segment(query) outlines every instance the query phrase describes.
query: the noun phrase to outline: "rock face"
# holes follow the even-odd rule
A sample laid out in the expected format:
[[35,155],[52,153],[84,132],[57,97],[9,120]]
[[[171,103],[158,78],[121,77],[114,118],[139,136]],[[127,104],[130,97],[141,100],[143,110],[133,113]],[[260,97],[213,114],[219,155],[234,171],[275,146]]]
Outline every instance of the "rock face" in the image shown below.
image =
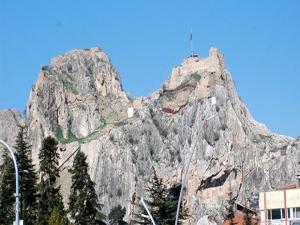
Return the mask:
[[[24,122],[23,121],[19,112],[15,109],[10,109],[6,110],[0,111],[0,138],[11,146],[14,145],[16,138],[18,129],[18,125],[22,124]],[[2,157],[1,157],[3,152],[2,147],[3,147],[1,144],[0,149],[0,163],[2,163]]]
[[88,141],[96,130],[109,121],[104,121],[104,116],[109,115],[117,120],[122,118],[123,104],[127,105],[128,101],[127,96],[122,90],[119,74],[115,70],[106,54],[98,48],[97,48],[70,51],[63,56],[56,57],[52,60],[50,65],[42,66],[37,82],[31,91],[29,101],[26,110],[26,122],[29,128],[29,136],[33,141],[33,147],[37,150],[40,148],[43,137],[50,135],[55,135],[63,145],[75,141]]
[[[55,135],[65,150],[62,154],[61,182],[63,193],[66,201],[71,178],[66,169],[71,166],[73,157],[66,161],[79,146],[87,155],[92,179],[96,182],[96,187],[100,202],[105,205],[104,210],[108,214],[109,209],[119,204],[127,208],[127,219],[130,220],[137,209],[134,203],[138,203],[138,197],[144,195],[145,187],[154,170],[170,185],[182,182],[182,175],[188,170],[184,198],[187,202],[191,215],[185,224],[220,224],[224,202],[230,189],[238,196],[238,201],[244,204],[252,204],[258,192],[277,188],[295,181],[294,171],[296,167],[296,153],[300,148],[300,140],[275,134],[269,131],[263,124],[256,122],[238,96],[232,79],[225,67],[223,55],[219,54],[216,48],[211,48],[208,58],[189,57],[179,66],[174,68],[171,74],[159,90],[146,97],[130,100],[122,89],[120,78],[107,56],[98,47],[86,50],[74,50],[53,59],[50,65],[42,67],[38,80],[32,90],[27,107],[25,120],[34,150],[33,157],[36,163],[39,149],[43,138],[48,135]],[[134,108],[134,117],[128,119],[126,110],[130,107]],[[216,99],[216,104],[211,103]]]
[[23,123],[22,122],[22,121],[20,113],[15,109],[9,109],[1,111],[0,112],[0,135],[1,139],[8,143],[10,145],[12,145],[14,143],[16,135],[17,135],[17,126]]

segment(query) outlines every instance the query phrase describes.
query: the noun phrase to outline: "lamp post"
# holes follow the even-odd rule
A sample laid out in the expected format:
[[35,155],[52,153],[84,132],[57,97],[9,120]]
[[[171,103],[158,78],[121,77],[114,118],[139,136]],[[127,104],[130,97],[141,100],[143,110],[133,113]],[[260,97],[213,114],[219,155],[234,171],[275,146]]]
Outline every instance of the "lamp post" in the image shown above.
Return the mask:
[[19,176],[17,162],[14,154],[10,147],[9,147],[7,143],[6,143],[0,139],[0,143],[5,146],[5,147],[10,153],[13,160],[14,165],[15,169],[16,177],[16,210],[15,221],[15,225],[20,225],[19,220]]
[[146,204],[143,197],[141,197],[141,200],[140,200],[147,212],[149,217],[150,217],[150,219],[153,225],[157,225],[156,224],[151,214],[151,213]]

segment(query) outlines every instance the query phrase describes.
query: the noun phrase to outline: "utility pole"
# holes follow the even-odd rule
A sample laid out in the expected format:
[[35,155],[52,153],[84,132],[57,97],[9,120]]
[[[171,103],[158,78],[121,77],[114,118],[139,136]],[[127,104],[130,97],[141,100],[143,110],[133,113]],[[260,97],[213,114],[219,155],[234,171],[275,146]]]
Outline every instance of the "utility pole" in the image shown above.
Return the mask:
[[0,143],[5,146],[5,147],[10,153],[13,160],[14,165],[15,169],[16,179],[16,210],[15,221],[15,225],[20,225],[19,216],[19,176],[17,162],[14,154],[10,147],[9,147],[7,143],[6,143],[0,139]]

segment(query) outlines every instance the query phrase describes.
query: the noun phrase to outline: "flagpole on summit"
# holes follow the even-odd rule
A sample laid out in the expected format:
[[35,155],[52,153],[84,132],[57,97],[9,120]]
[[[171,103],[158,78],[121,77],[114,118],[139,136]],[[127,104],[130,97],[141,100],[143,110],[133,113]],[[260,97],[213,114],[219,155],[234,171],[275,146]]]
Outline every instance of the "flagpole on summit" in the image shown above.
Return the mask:
[[190,35],[190,39],[189,37],[190,41],[190,45],[191,55],[193,58],[194,54],[193,48],[192,37],[192,30],[191,28]]

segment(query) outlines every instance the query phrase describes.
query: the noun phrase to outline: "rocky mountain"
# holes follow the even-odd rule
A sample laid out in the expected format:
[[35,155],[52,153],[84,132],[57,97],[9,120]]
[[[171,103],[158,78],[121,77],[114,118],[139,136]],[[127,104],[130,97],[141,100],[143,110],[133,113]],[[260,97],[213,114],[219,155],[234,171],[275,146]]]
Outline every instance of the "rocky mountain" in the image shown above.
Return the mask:
[[[107,214],[110,208],[120,204],[127,209],[127,220],[131,219],[137,208],[136,204],[144,193],[145,187],[154,170],[170,185],[182,183],[182,177],[188,169],[184,197],[190,210],[191,216],[185,224],[219,224],[222,219],[221,212],[229,191],[233,191],[238,197],[238,202],[245,204],[254,204],[258,192],[273,189],[295,181],[294,173],[297,163],[296,155],[300,148],[300,140],[272,133],[262,124],[255,121],[238,95],[232,78],[225,66],[223,55],[217,52],[217,48],[211,48],[208,57],[191,56],[185,59],[182,64],[174,68],[160,89],[145,97],[130,99],[122,88],[120,76],[105,53],[99,48],[73,50],[62,56],[55,57],[49,65],[42,66],[38,79],[31,91],[24,120],[28,127],[28,132],[33,149],[33,159],[38,165],[38,152],[43,138],[48,135],[54,135],[59,141],[62,149],[61,156],[61,177],[62,191],[66,201],[70,184],[70,176],[66,170],[71,166],[74,154],[79,147],[87,154],[92,179],[96,182],[99,199],[104,206],[104,210]],[[17,125],[22,120],[17,112],[9,110],[0,113],[0,138],[6,138],[9,143],[13,143]],[[134,111],[133,117],[128,117],[128,109]]]

